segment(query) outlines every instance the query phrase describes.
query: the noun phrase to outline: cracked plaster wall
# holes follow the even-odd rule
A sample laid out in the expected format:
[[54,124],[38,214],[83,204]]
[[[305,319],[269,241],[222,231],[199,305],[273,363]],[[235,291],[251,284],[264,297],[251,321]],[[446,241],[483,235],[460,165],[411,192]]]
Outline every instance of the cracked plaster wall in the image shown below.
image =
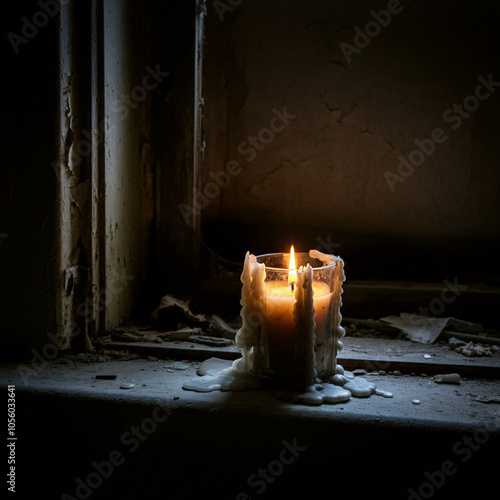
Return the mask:
[[[478,76],[492,74],[500,81],[498,58],[498,8],[484,2],[472,6],[467,2],[401,2],[402,10],[360,53],[354,53],[349,65],[339,46],[342,41],[353,44],[354,28],[373,20],[370,11],[387,8],[387,2],[359,1],[266,2],[262,0],[242,3],[220,19],[213,5],[208,4],[204,72],[204,138],[206,142],[202,187],[212,180],[209,172],[219,172],[232,159],[243,168],[202,211],[205,239],[222,252],[238,237],[241,250],[282,251],[292,237],[308,247],[316,246],[317,238],[331,235],[332,240],[358,252],[395,242],[426,247],[458,242],[477,252],[490,241],[498,242],[500,151],[497,138],[499,133],[500,90],[490,96],[455,132],[443,120],[443,111],[474,93]],[[414,140],[428,137],[437,126],[446,130],[448,139],[392,193],[383,175],[387,170],[397,172],[399,154],[406,158],[415,147]],[[273,108],[285,108],[297,117],[250,161],[237,150],[240,143],[269,125]],[[220,237],[226,227],[232,227],[232,236]]]

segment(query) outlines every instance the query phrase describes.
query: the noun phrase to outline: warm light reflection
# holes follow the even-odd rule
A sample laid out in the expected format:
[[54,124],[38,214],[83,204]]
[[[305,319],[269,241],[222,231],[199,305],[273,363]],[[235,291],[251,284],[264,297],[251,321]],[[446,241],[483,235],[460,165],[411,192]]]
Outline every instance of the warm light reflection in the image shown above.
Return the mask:
[[289,269],[288,278],[288,282],[292,292],[295,288],[295,285],[297,281],[297,274],[296,267],[295,254],[293,245],[292,244],[290,251]]

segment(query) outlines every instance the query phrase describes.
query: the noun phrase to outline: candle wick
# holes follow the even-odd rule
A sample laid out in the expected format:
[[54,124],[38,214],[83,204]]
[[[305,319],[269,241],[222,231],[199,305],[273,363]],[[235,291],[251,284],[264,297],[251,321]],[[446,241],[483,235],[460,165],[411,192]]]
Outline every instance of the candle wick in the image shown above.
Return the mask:
[[290,282],[292,283],[289,283],[291,291],[292,292],[294,292],[295,291],[295,287],[296,283],[294,282]]

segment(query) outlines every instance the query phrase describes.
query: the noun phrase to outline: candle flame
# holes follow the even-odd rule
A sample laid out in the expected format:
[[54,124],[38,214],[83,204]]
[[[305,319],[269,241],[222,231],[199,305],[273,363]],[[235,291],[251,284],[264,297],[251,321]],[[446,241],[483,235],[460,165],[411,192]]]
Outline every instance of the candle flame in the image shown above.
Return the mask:
[[288,282],[291,288],[291,291],[294,291],[295,287],[295,285],[297,282],[297,274],[296,267],[295,254],[293,245],[292,244],[290,251],[289,269],[288,278]]

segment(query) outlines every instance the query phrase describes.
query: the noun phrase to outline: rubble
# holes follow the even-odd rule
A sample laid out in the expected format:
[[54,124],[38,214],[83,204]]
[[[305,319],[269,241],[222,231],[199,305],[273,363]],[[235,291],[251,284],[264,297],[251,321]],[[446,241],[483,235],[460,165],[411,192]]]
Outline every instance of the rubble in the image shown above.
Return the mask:
[[483,331],[482,325],[465,321],[450,317],[443,318],[422,316],[418,314],[400,313],[400,316],[389,316],[381,318],[381,320],[403,331],[412,341],[429,344],[435,342],[436,340],[445,329],[450,329],[454,331],[467,332],[476,334]]
[[461,379],[460,375],[457,373],[449,373],[451,374],[437,375],[434,378],[434,382],[438,383],[459,384]]
[[122,383],[124,384],[120,385],[120,389],[124,389],[124,390],[128,389],[132,389],[136,385],[132,383]]
[[480,343],[474,344],[472,341],[465,345],[461,345],[455,348],[455,351],[462,354],[467,357],[480,356],[491,356],[493,355],[490,345],[486,346]]
[[500,404],[500,396],[477,396],[472,399],[475,401],[487,404]]
[[171,294],[167,294],[161,298],[159,306],[152,314],[152,320],[157,324],[159,329],[164,329],[168,331],[174,331],[182,328],[186,326],[202,328],[208,328],[209,323],[206,317],[198,311],[197,307],[191,298]]

